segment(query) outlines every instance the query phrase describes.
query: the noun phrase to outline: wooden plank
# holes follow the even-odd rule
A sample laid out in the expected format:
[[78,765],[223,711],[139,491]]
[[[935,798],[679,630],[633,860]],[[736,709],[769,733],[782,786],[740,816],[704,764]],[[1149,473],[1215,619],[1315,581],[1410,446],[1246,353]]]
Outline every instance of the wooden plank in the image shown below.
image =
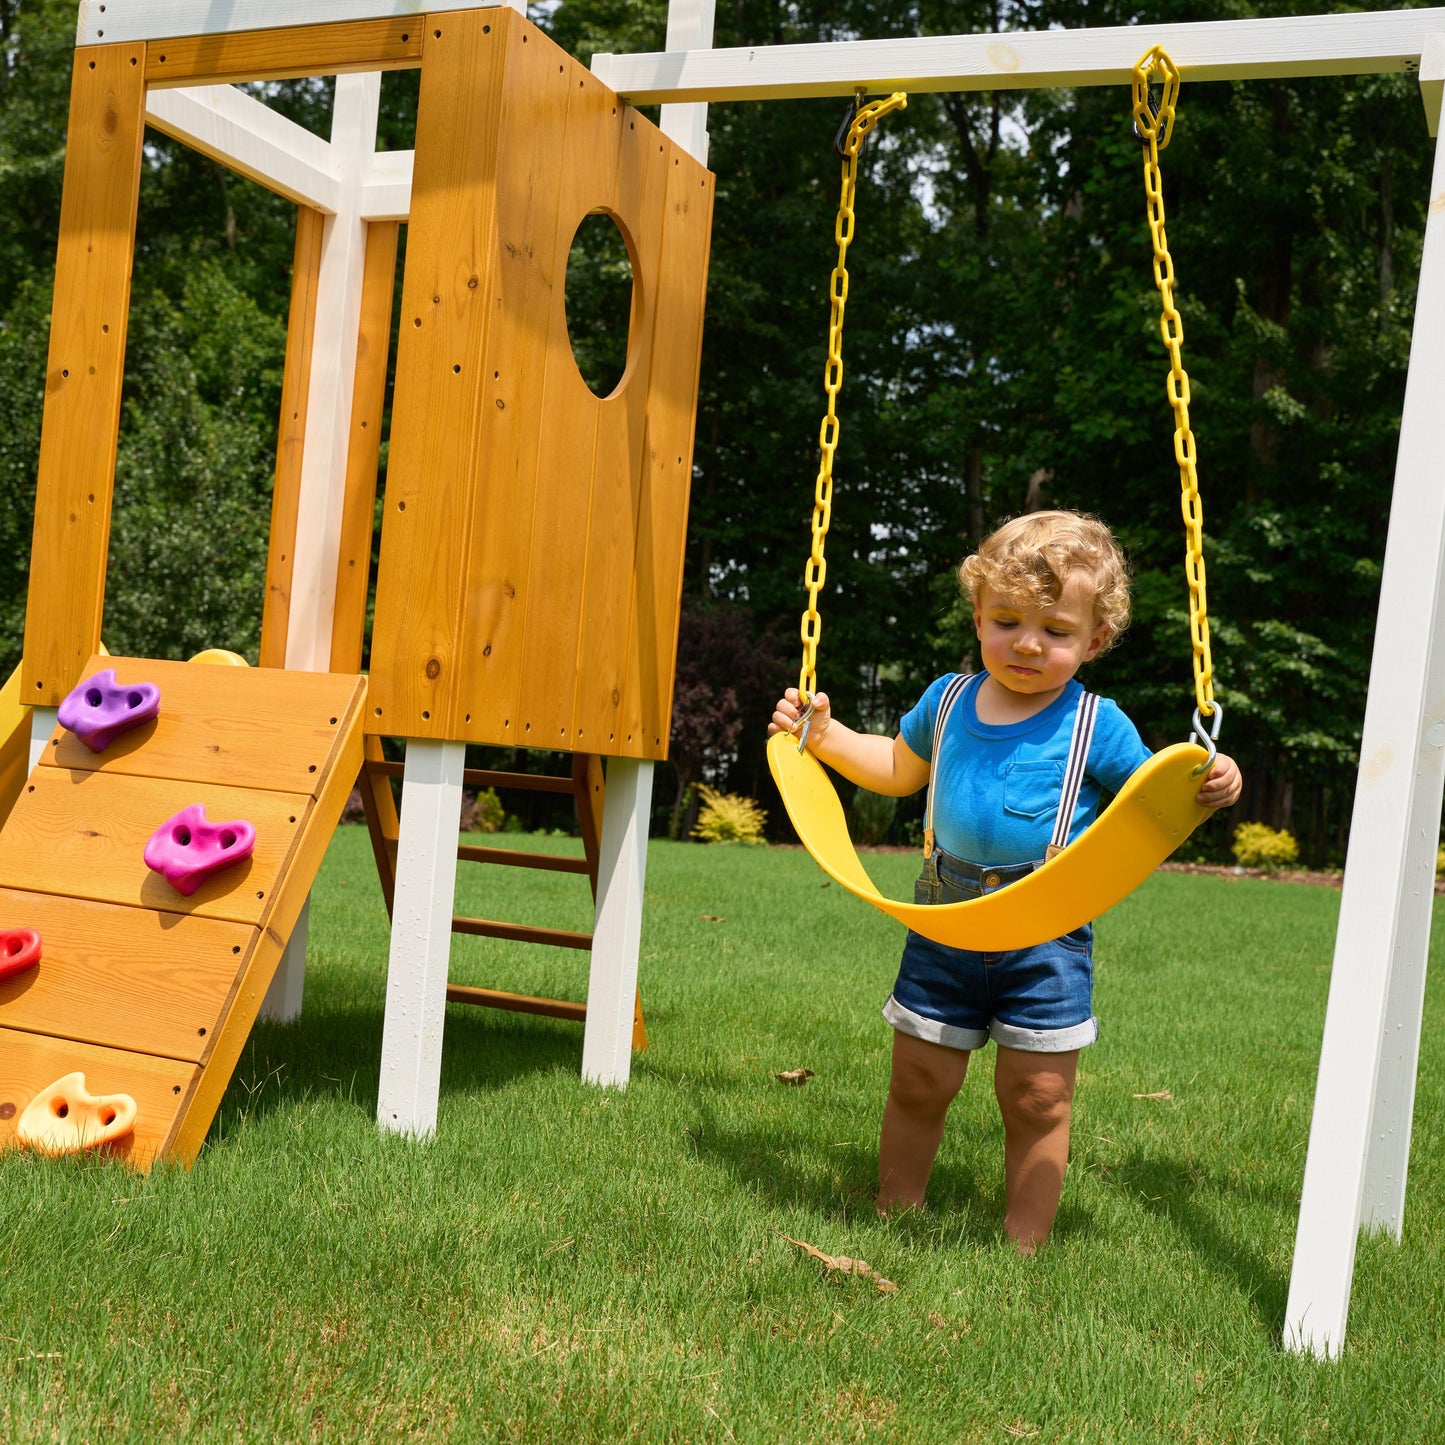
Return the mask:
[[0,1027],[0,1151],[16,1147],[15,1128],[24,1109],[35,1096],[58,1079],[76,1070],[84,1073],[87,1090],[93,1094],[129,1093],[139,1110],[133,1132],[109,1148],[109,1154],[143,1170],[167,1149],[178,1117],[192,1092],[201,1070],[194,1063],[113,1049]]
[[40,966],[0,982],[0,1026],[204,1064],[212,1051],[217,1023],[258,938],[258,929],[235,923],[86,901],[79,898],[0,889],[0,916],[6,926],[38,928],[43,939]]
[[[512,788],[524,791],[570,793],[575,790],[573,779],[558,775],[521,773],[480,769],[466,769],[463,778],[465,785],[480,787]],[[369,753],[367,767],[380,776],[400,778],[404,776],[404,764],[377,759],[372,761]]]
[[73,687],[83,662],[98,648],[104,594],[144,122],[144,44],[104,45],[76,53],[71,93],[28,588],[22,688],[25,702],[53,706]]
[[573,782],[579,825],[594,903],[597,897],[601,822],[605,804],[605,776],[601,758],[594,754],[573,753]]
[[98,656],[85,665],[84,678],[111,667],[121,683],[150,681],[162,689],[160,716],[118,737],[98,755],[65,729],[57,727],[45,752],[44,766],[75,773],[95,772],[188,782],[195,785],[252,788],[264,779],[268,792],[314,795],[320,786],[322,768],[341,731],[354,688],[351,678],[268,669],[218,668],[191,663]]
[[[647,474],[651,396],[657,386],[686,384],[685,378],[659,378],[653,353],[659,301],[657,284],[664,220],[663,209],[676,147],[641,118],[627,111],[628,121],[620,131],[615,202],[636,270],[628,375],[618,393],[605,402],[600,418],[589,508],[589,545],[577,647],[575,715],[580,738],[593,738],[597,749],[614,755],[649,756],[657,751],[649,738],[627,720],[633,708],[627,694],[627,675],[638,573],[637,526]],[[643,572],[650,572],[650,559],[643,558]]]
[[361,671],[378,482],[379,456],[388,365],[399,224],[382,222],[368,225],[352,408],[350,422],[330,661],[331,671],[353,673]]
[[325,217],[308,207],[299,207],[281,401],[281,411],[271,517],[259,658],[261,667],[284,668],[294,568],[297,520]]
[[458,861],[483,863],[547,871],[583,874],[590,872],[587,858],[580,859],[556,855],[530,853],[519,850],[472,845],[460,845],[457,850]]
[[[530,26],[509,23],[505,44],[508,61],[500,117],[502,127],[487,272],[496,316],[486,338],[476,471],[470,482],[478,490],[462,602],[463,649],[469,664],[457,683],[460,735],[474,741],[569,747],[572,654],[547,660],[529,653],[526,636],[538,620],[576,606],[573,585],[558,587],[557,578],[579,576],[585,539],[575,504],[552,516],[541,496],[548,465],[567,467],[574,488],[590,470],[594,401],[579,380],[566,338],[563,288],[569,240],[585,209],[561,218],[571,145],[570,110],[582,69]],[[525,712],[523,674],[549,662],[566,668],[566,686],[549,698],[553,711],[564,713],[547,731]],[[586,409],[589,434],[577,443],[570,416],[560,419],[554,404],[559,386],[576,395]],[[561,543],[539,566],[536,552],[551,539]]]
[[224,1017],[219,1021],[213,1053],[179,1124],[172,1147],[175,1156],[188,1165],[198,1153],[238,1061],[292,931],[307,900],[362,761],[363,733],[361,719],[366,683],[356,677],[348,703],[342,713],[336,741],[323,766],[319,791],[304,813],[297,843],[268,899],[261,934]]
[[496,1009],[564,1019],[575,1022],[585,1022],[586,1003],[543,998],[463,985],[449,985],[446,991],[446,1001]]
[[475,446],[484,384],[480,359],[493,293],[494,240],[491,197],[496,181],[501,83],[513,13],[500,10],[429,21],[417,120],[415,180],[407,252],[372,651],[372,686],[366,723],[370,732],[438,739],[461,737],[462,720],[452,717],[461,662],[459,608],[470,527]]
[[333,171],[327,142],[236,87],[220,85],[147,91],[146,122],[152,127],[296,203],[328,214],[338,210],[339,181]]
[[395,18],[302,25],[205,35],[184,35],[158,41],[148,48],[145,64],[147,86],[213,84],[417,67],[422,57],[422,16],[414,14]]
[[[96,772],[74,772],[43,767],[33,774],[0,836],[0,886],[155,909],[170,914],[195,914],[256,925],[270,912],[270,895],[297,841],[310,799],[296,794],[221,787]],[[195,802],[203,802],[211,822],[246,819],[257,828],[254,855],[206,881],[188,898],[145,865],[142,855],[147,840],[163,821]]]
[[592,949],[592,935],[584,932],[556,929],[459,916],[452,916],[452,931],[457,933],[584,950]]
[[682,590],[715,181],[713,176],[678,147],[671,149],[665,217],[657,272],[648,409],[648,444],[645,452],[637,529],[637,573],[632,586],[636,610],[628,628],[632,644],[625,687],[624,732],[642,740],[641,755],[659,759],[667,757]]
[[878,93],[902,88],[913,93],[1095,85],[1128,87],[1134,63],[1155,43],[1162,45],[1181,68],[1186,82],[1399,72],[1415,69],[1428,36],[1445,31],[1445,9],[1438,8],[1062,30],[951,35],[633,54],[594,54],[591,65],[600,78],[634,104],[780,99],[803,96],[851,96],[858,85]]

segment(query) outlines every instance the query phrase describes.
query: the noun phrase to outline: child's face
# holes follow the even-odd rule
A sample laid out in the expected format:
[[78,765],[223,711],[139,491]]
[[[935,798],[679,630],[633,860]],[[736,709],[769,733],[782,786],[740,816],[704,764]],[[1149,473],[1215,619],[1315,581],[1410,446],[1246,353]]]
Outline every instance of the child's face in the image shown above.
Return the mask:
[[1056,603],[1036,609],[1014,603],[988,588],[974,599],[974,619],[984,667],[992,678],[1010,691],[1033,696],[1057,693],[1074,676],[1080,666],[1095,655],[1108,637],[1107,625],[1094,621],[1094,593],[1084,575],[1072,575]]

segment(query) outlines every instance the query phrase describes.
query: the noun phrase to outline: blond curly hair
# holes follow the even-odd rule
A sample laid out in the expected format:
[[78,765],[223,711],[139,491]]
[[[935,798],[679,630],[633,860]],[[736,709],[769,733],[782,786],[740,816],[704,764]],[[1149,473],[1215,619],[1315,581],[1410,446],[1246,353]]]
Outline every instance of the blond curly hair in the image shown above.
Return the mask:
[[998,527],[958,569],[959,584],[976,602],[985,589],[992,589],[1009,603],[1032,610],[1056,604],[1072,576],[1083,575],[1093,591],[1094,621],[1108,627],[1100,655],[1128,628],[1130,616],[1129,573],[1127,558],[1109,528],[1095,516],[1071,511],[1049,510],[1019,516]]

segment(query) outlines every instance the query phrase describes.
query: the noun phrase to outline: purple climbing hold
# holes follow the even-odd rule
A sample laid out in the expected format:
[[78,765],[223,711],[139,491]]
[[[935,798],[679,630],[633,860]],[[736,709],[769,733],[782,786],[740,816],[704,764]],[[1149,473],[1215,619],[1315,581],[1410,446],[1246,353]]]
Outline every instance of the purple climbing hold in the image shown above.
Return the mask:
[[157,685],[146,682],[123,685],[117,682],[114,669],[104,669],[77,685],[61,703],[58,712],[58,721],[94,752],[100,753],[120,733],[153,718],[158,714],[161,694]]
[[190,895],[214,873],[250,856],[255,844],[255,828],[247,821],[212,823],[205,818],[204,804],[196,803],[180,811],[160,826],[147,842],[142,857],[149,868],[164,875],[173,887],[182,894]]

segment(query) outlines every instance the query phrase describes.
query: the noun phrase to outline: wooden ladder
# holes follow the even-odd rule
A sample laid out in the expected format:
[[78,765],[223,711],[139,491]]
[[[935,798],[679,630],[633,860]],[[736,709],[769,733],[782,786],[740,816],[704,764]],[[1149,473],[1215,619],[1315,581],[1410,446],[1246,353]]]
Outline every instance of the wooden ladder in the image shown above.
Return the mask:
[[[598,885],[601,822],[605,796],[604,774],[600,756],[573,753],[571,776],[541,775],[466,768],[463,782],[473,787],[571,794],[575,800],[585,855],[582,859],[475,845],[459,845],[458,860],[587,875],[595,904]],[[388,915],[393,909],[399,820],[390,779],[403,776],[404,764],[385,761],[379,737],[368,736],[358,783]],[[585,1022],[587,1004],[448,983],[446,1001]],[[593,934],[453,915],[452,932],[591,951]],[[646,1049],[647,1039],[639,991],[635,998],[632,1048]]]

